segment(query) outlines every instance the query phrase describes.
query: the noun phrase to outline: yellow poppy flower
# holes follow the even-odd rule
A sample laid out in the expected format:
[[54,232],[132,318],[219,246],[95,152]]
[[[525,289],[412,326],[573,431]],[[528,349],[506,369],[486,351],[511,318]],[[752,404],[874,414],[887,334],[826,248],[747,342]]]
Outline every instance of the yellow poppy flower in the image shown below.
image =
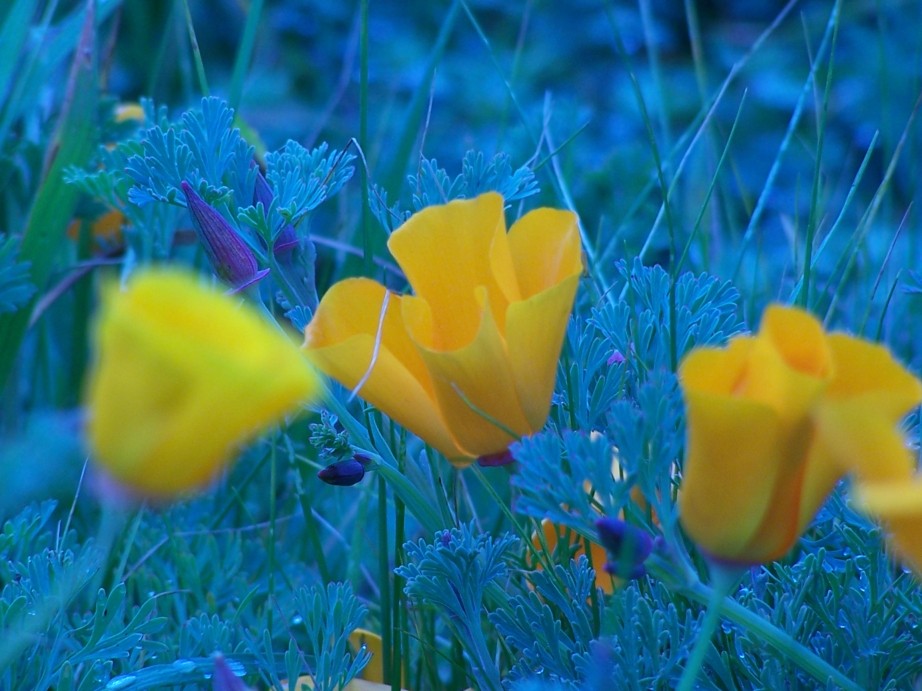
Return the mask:
[[543,427],[549,411],[559,355],[582,267],[580,240],[574,213],[544,208],[527,213],[506,232],[502,196],[491,192],[471,200],[461,200],[423,209],[392,234],[387,244],[415,292],[413,296],[397,296],[372,280],[360,278],[339,282],[326,293],[306,331],[305,347],[320,370],[350,389],[358,388],[358,394],[463,467],[476,457],[503,451],[516,436],[530,435]]
[[88,439],[95,459],[112,478],[141,495],[164,498],[207,485],[234,456],[237,447],[319,392],[319,380],[296,345],[246,304],[202,283],[193,275],[173,269],[148,269],[135,275],[124,292],[111,287],[103,294],[103,303],[95,329],[97,360],[89,378],[85,396],[89,410]]
[[893,359],[885,348],[842,334],[826,335],[817,319],[800,309],[771,306],[766,312],[758,335],[734,338],[726,349],[703,348],[693,351],[680,366],[680,378],[686,402],[688,438],[684,475],[679,500],[681,521],[688,535],[713,557],[733,562],[758,563],[782,557],[805,529],[837,481],[849,472],[863,479],[881,481],[908,477],[913,464],[896,423],[922,399],[922,384]]
[[889,534],[888,539],[897,557],[911,567],[918,577],[922,578],[922,477],[918,476],[910,479],[879,482],[859,482],[852,488],[852,501],[856,508],[883,522]]

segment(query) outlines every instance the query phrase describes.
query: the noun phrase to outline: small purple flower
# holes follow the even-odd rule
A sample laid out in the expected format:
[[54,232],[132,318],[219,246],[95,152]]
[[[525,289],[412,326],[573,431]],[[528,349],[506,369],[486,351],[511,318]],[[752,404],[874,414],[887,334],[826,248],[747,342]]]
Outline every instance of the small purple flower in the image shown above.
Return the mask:
[[360,454],[356,454],[353,458],[333,463],[322,469],[318,474],[319,479],[330,485],[339,486],[351,486],[356,484],[362,480],[366,471],[366,466],[372,461]]
[[611,560],[603,566],[608,573],[625,578],[633,579],[642,577],[645,573],[643,563],[650,554],[653,548],[653,541],[648,533],[621,520],[606,517],[595,521],[600,543],[607,551]]
[[618,350],[615,350],[612,355],[608,358],[607,363],[610,367],[611,366],[624,363],[626,359],[624,355]]
[[218,276],[234,287],[235,292],[256,282],[268,273],[268,269],[260,271],[255,257],[252,251],[220,213],[213,207],[203,200],[187,182],[183,181],[180,186],[186,197],[188,207],[195,231]]

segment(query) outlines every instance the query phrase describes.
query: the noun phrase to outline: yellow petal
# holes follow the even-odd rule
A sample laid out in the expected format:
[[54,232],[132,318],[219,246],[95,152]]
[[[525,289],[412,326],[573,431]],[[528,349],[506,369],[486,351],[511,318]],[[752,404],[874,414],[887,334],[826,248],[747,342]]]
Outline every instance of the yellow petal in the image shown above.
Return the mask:
[[[779,444],[780,423],[773,411],[760,403],[686,390],[688,436],[687,453],[679,501],[681,523],[688,535],[706,551],[714,556],[729,560],[757,562],[761,555],[747,550],[776,499],[774,489],[784,465],[781,457],[784,451]],[[788,529],[778,526],[786,535]]]
[[96,459],[114,478],[145,495],[166,497],[205,485],[232,459],[237,447],[319,391],[319,381],[295,345],[246,305],[198,282],[194,276],[175,270],[145,270],[133,278],[125,292],[107,291],[96,327],[97,361],[89,377],[86,396],[91,415],[87,434]]
[[508,263],[508,252],[496,251],[495,262],[488,261],[493,243],[506,243],[502,196],[491,192],[470,200],[458,200],[444,205],[427,207],[413,216],[389,237],[388,247],[404,271],[415,294],[429,303],[436,326],[433,332],[433,341],[425,346],[438,350],[451,350],[469,344],[479,329],[481,308],[475,297],[475,288],[485,286],[491,298],[494,317],[502,327],[509,288],[503,289],[498,281],[514,285],[514,273]]
[[571,212],[547,208],[542,208],[530,212],[513,224],[508,237],[521,299],[527,299],[582,272],[581,247],[576,215]]
[[404,321],[431,375],[442,416],[460,448],[475,456],[497,453],[507,447],[514,439],[483,414],[494,419],[519,436],[533,432],[523,413],[516,391],[515,381],[502,336],[487,304],[486,288],[481,287],[476,291],[482,309],[478,319],[479,329],[472,341],[462,348],[450,351],[433,350],[425,346],[418,334],[431,322],[429,305],[423,299],[408,297],[403,300]]
[[325,294],[312,320],[305,330],[305,349],[320,370],[349,389],[354,389],[365,377],[365,381],[358,392],[360,396],[450,458],[467,456],[455,443],[440,415],[433,382],[404,326],[401,302],[406,299],[390,293],[383,320],[381,311],[387,290],[381,285],[368,279],[357,278],[338,282]]
[[914,461],[902,435],[894,422],[876,408],[865,405],[863,400],[827,402],[817,408],[815,418],[823,442],[835,457],[841,474],[852,473],[862,481],[887,481],[908,479],[912,473]]
[[913,567],[917,575],[922,576],[922,479],[917,477],[908,481],[873,483],[856,483],[852,490],[852,499],[856,508],[877,518],[884,521],[891,534],[891,541],[898,556]]
[[832,355],[820,322],[813,315],[799,308],[771,305],[765,311],[760,328],[759,336],[768,339],[778,351],[787,365],[796,371],[815,378],[824,379],[832,375]]
[[896,361],[886,348],[837,332],[828,337],[839,374],[832,380],[826,392],[826,396],[833,399],[860,399],[867,408],[885,416],[896,422],[922,401],[922,385],[917,378]]
[[803,371],[795,366],[785,358],[791,354],[779,349],[775,339],[763,338],[761,333],[754,341],[748,354],[743,378],[738,385],[737,395],[760,402],[771,407],[779,417],[787,433],[791,433],[797,425],[801,423],[826,386],[828,380]]
[[680,373],[683,389],[718,395],[735,395],[746,372],[747,359],[754,343],[754,339],[749,337],[737,337],[725,348],[704,347],[695,349],[688,354],[681,364]]
[[579,279],[578,275],[573,275],[558,284],[523,301],[511,303],[507,311],[506,326],[506,343],[518,400],[521,404],[531,432],[537,432],[543,427],[547,419],[556,378],[557,366]]

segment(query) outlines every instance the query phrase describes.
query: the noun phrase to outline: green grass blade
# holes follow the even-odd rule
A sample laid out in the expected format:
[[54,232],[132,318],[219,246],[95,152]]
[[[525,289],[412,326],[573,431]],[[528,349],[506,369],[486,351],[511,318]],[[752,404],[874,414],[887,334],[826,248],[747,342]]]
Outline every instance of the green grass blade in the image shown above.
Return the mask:
[[[68,90],[59,121],[57,136],[51,143],[52,162],[35,198],[27,223],[20,251],[20,260],[31,262],[31,277],[33,283],[41,292],[50,277],[58,249],[62,242],[79,194],[77,188],[66,184],[63,179],[64,170],[70,166],[84,166],[93,151],[96,138],[95,125],[98,94],[98,73],[96,48],[95,5],[91,0],[88,6],[84,29],[77,47],[69,79]],[[29,320],[31,304],[12,314],[0,316],[0,389],[5,385],[11,371]]]

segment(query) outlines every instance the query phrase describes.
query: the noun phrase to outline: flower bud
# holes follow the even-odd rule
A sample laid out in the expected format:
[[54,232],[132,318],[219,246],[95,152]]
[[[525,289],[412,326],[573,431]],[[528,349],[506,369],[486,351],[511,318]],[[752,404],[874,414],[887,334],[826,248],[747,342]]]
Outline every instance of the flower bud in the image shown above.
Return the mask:
[[219,277],[239,290],[256,282],[268,273],[268,269],[260,271],[255,257],[252,251],[219,212],[201,198],[187,182],[183,180],[181,187],[185,195],[195,231]]
[[366,466],[370,461],[363,456],[357,454],[354,458],[336,462],[329,465],[322,469],[318,474],[319,479],[330,485],[339,486],[351,486],[356,484],[362,480],[365,474],[365,470]]
[[606,518],[596,520],[596,525],[599,535],[599,541],[607,550],[611,559],[604,567],[606,572],[624,578],[636,579],[642,577],[645,572],[643,563],[651,553],[653,545],[651,538],[646,532],[618,519]]

